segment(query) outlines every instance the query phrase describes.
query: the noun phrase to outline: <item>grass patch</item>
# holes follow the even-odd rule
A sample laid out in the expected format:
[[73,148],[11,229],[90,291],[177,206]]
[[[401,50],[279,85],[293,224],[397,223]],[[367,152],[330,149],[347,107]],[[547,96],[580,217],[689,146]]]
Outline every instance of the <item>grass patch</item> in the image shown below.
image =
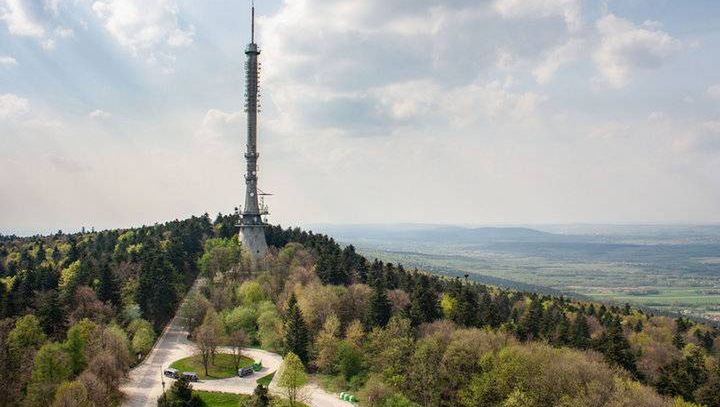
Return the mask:
[[256,382],[264,386],[269,386],[274,376],[275,372],[274,372],[257,379],[257,381]]
[[[240,403],[251,398],[251,395],[244,395],[220,392],[200,391],[193,391],[193,393],[199,396],[201,400],[201,407],[238,407]],[[285,407],[289,405],[288,400],[283,400],[276,397],[272,397],[272,406]],[[296,403],[296,407],[308,407],[306,404],[300,403]]]
[[251,396],[245,395],[217,392],[200,391],[193,391],[193,393],[199,396],[202,402],[201,407],[238,407],[241,401],[247,400]]
[[[169,367],[177,369],[182,372],[195,372],[201,380],[207,380],[228,378],[238,375],[234,367],[233,358],[232,354],[219,353],[215,355],[214,361],[211,359],[208,369],[208,374],[206,377],[201,355],[195,355],[173,362]],[[242,357],[240,363],[240,367],[247,367],[254,363],[252,359],[246,357]]]

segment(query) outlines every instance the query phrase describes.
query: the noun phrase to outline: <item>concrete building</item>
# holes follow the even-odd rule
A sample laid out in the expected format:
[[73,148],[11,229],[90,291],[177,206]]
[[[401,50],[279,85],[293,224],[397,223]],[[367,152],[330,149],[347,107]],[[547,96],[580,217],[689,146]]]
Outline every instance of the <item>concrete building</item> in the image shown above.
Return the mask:
[[243,246],[250,252],[254,264],[267,253],[267,245],[265,237],[265,230],[266,224],[263,220],[263,215],[267,214],[266,208],[259,202],[257,182],[258,182],[257,163],[259,155],[257,151],[257,124],[258,102],[258,82],[259,78],[258,59],[260,51],[254,40],[254,5],[252,9],[251,36],[251,42],[247,45],[245,53],[247,58],[246,67],[246,101],[245,108],[247,115],[247,148],[245,156],[247,164],[245,179],[246,185],[245,203],[239,220],[239,239]]

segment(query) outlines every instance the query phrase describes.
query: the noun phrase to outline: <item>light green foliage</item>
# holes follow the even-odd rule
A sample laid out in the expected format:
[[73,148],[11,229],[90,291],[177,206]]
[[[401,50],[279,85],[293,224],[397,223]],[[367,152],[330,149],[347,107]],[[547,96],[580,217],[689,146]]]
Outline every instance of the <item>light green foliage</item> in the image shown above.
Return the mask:
[[88,342],[91,329],[90,325],[96,325],[88,319],[84,319],[73,326],[67,331],[67,338],[63,345],[64,348],[69,358],[70,368],[71,372],[75,375],[79,374],[85,367],[87,362],[85,353]]
[[77,276],[79,272],[80,266],[80,261],[78,260],[72,263],[61,271],[59,286],[61,291],[66,294],[71,290],[73,290],[76,283]]
[[387,399],[382,406],[385,407],[420,407],[419,404],[413,402],[403,395],[398,392]]
[[151,350],[155,340],[155,333],[151,325],[146,321],[142,320],[147,323],[136,328],[132,336],[132,340],[131,342],[132,348],[135,354],[140,354],[147,355]]
[[368,354],[370,370],[377,373],[381,374],[390,385],[397,386],[401,385],[406,380],[409,361],[412,354],[414,345],[413,334],[409,320],[396,317],[392,317],[385,329],[375,328],[370,334],[368,340],[369,354]]
[[343,375],[346,380],[351,381],[352,378],[362,373],[363,369],[363,354],[361,351],[346,340],[342,340],[337,347],[337,365],[339,372]]
[[440,304],[444,319],[452,320],[455,314],[457,307],[457,299],[446,293],[442,294]]
[[205,242],[204,249],[204,253],[198,261],[198,265],[202,273],[206,276],[212,278],[218,273],[224,273],[228,271],[234,266],[240,263],[242,255],[241,246],[233,239],[224,239],[216,238],[214,239],[209,239]]
[[81,381],[77,380],[75,381],[62,383],[57,389],[52,407],[96,407],[90,399],[86,386]]
[[278,386],[282,388],[284,394],[287,398],[291,406],[295,406],[298,402],[302,401],[302,388],[307,384],[308,379],[304,369],[304,365],[298,356],[291,352],[289,352],[285,357],[278,373]]
[[255,280],[251,280],[243,282],[237,289],[236,294],[237,298],[241,304],[246,305],[253,305],[258,303],[266,299],[266,295],[260,284]]
[[40,326],[38,318],[33,315],[25,315],[17,320],[15,324],[15,328],[11,331],[8,337],[8,343],[11,351],[17,356],[30,350],[31,349],[37,349],[45,342],[46,337]]
[[192,333],[202,322],[207,311],[211,306],[209,302],[202,294],[197,291],[193,291],[188,296],[182,305],[179,312],[184,322],[185,327],[187,331]]
[[255,340],[257,332],[256,318],[256,311],[253,307],[241,305],[228,312],[224,319],[227,330],[229,332],[240,330],[244,331],[248,336],[250,338],[251,342]]
[[70,359],[60,343],[49,343],[42,346],[36,355],[32,372],[32,378],[28,388],[28,401],[35,406],[48,405],[53,402],[57,386],[64,381],[71,377],[72,373],[70,365]]
[[274,350],[276,351],[282,349],[283,345],[283,324],[277,312],[274,308],[260,313],[257,319],[258,331],[257,338],[263,349]]

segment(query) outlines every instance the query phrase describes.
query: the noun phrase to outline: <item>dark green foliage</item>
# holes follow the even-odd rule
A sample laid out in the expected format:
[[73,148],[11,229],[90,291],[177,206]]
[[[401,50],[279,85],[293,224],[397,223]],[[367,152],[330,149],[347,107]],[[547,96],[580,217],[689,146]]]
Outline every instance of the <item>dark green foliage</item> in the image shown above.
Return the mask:
[[338,347],[337,358],[338,371],[343,375],[346,380],[349,381],[355,376],[361,373],[363,368],[363,355],[360,349],[358,349],[345,341],[341,341]]
[[192,387],[186,378],[183,377],[175,381],[167,393],[159,397],[157,403],[158,407],[199,407],[202,403],[199,397],[192,394]]
[[307,364],[309,360],[309,344],[310,339],[308,329],[302,313],[297,304],[297,299],[293,293],[288,302],[288,309],[286,319],[286,350],[297,355],[304,364]]
[[106,263],[101,266],[101,270],[98,288],[97,289],[97,298],[116,307],[121,306],[120,285],[117,279],[111,270],[109,264]]
[[254,390],[251,398],[248,403],[243,406],[248,407],[266,407],[270,406],[270,399],[268,389],[267,387],[262,385],[263,384],[258,384]]
[[143,265],[135,298],[145,319],[154,322],[155,329],[159,331],[164,323],[173,313],[177,300],[175,285],[175,269],[160,248],[158,243],[151,240],[143,249]]
[[590,345],[591,336],[590,335],[590,329],[588,324],[587,319],[584,314],[578,313],[571,327],[570,336],[571,334],[570,343],[573,347],[580,349],[587,349]]
[[693,401],[695,392],[707,381],[707,373],[704,366],[703,356],[701,352],[698,348],[693,348],[688,356],[682,359],[676,360],[661,368],[659,378],[656,387],[661,394],[674,395],[679,395],[688,400]]
[[388,298],[384,279],[381,276],[375,279],[373,286],[373,291],[370,299],[370,303],[368,319],[370,326],[377,326],[384,327],[388,322],[391,316],[392,312],[391,304]]
[[624,336],[621,324],[618,319],[612,319],[606,331],[597,343],[596,348],[604,354],[607,361],[612,364],[616,365],[625,369],[638,378],[639,375],[636,364],[636,357],[631,348],[626,337]]
[[420,275],[417,279],[412,295],[410,308],[409,312],[411,321],[414,326],[433,321],[440,317],[440,311],[438,301],[437,292],[431,287],[429,278],[425,275]]
[[40,297],[40,304],[36,313],[42,327],[46,334],[51,338],[60,339],[64,331],[66,321],[63,308],[61,306],[59,296],[56,290],[50,290]]

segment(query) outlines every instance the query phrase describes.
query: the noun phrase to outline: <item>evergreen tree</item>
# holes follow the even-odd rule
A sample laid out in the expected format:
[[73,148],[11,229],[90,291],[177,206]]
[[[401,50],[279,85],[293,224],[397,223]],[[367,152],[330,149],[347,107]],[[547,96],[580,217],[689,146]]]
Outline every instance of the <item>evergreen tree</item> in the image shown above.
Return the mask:
[[588,324],[587,319],[584,314],[578,313],[572,325],[571,329],[571,333],[570,346],[580,349],[586,349],[589,347],[591,338],[590,333],[590,329]]
[[36,314],[45,333],[49,336],[53,338],[59,339],[62,335],[65,325],[65,320],[64,311],[61,305],[59,295],[56,290],[49,290],[41,300],[41,302]]
[[673,344],[677,349],[681,350],[684,348],[685,344],[684,336],[682,332],[678,331],[674,333],[673,340]]
[[600,338],[599,345],[599,350],[604,354],[606,359],[611,363],[624,368],[637,377],[640,376],[636,366],[636,357],[631,348],[625,336],[619,319],[613,317],[604,335]]
[[270,406],[270,398],[268,392],[268,388],[259,383],[254,390],[253,395],[246,407],[266,407]]
[[173,313],[177,298],[175,290],[174,271],[172,264],[168,260],[158,243],[151,239],[143,249],[143,262],[135,298],[145,319],[151,321],[158,332]]
[[440,317],[440,312],[438,300],[435,291],[430,288],[430,281],[428,277],[424,275],[420,275],[412,293],[410,309],[410,317],[413,327],[427,322],[431,322]]
[[301,361],[305,364],[309,361],[309,343],[310,339],[308,329],[302,313],[297,304],[297,300],[294,293],[290,297],[288,304],[288,308],[286,320],[286,348],[288,352],[292,352],[299,357]]
[[537,296],[533,296],[532,300],[527,310],[523,316],[518,326],[518,333],[521,340],[530,340],[539,338],[540,331],[543,315],[543,307],[541,299]]
[[375,326],[384,327],[388,322],[391,316],[392,309],[391,304],[388,298],[384,280],[381,275],[380,277],[376,278],[374,284],[370,300],[368,321],[371,326]]
[[106,261],[101,267],[101,271],[99,283],[97,290],[97,297],[102,301],[111,304],[116,307],[121,306],[120,285],[110,267]]

